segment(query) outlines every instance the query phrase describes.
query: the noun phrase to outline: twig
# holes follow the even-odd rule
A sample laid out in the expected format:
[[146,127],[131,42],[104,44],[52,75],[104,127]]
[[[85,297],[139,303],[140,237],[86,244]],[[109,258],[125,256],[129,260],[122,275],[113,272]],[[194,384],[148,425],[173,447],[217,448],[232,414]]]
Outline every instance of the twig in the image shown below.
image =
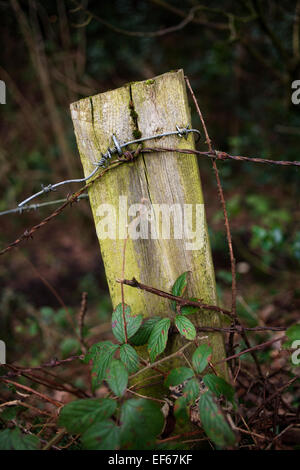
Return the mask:
[[13,385],[16,387],[31,393],[35,395],[40,397],[42,399],[49,402],[59,408],[64,404],[47,396],[29,387],[8,379],[6,379],[0,376],[0,381],[1,381],[7,384]]
[[175,301],[182,306],[192,306],[197,307],[201,309],[216,311],[224,314],[232,318],[232,313],[227,310],[217,306],[205,304],[201,302],[194,301],[177,296],[171,294],[147,285],[141,283],[134,278],[132,280],[122,279],[116,279],[116,282],[120,283],[149,292],[155,295],[169,299]]
[[88,293],[83,291],[82,296],[81,305],[79,314],[78,318],[79,330],[79,337],[82,350],[85,355],[87,351],[87,347],[85,343],[84,336],[84,321],[87,310],[87,301]]
[[281,340],[286,337],[284,335],[278,338],[274,338],[264,343],[259,344],[244,350],[238,353],[226,358],[221,360],[214,364],[214,365],[218,365],[225,362],[239,357],[247,353],[250,353],[257,350],[264,349],[270,345]]
[[141,373],[143,373],[147,370],[153,368],[162,363],[169,360],[174,357],[181,354],[186,348],[193,344],[193,342],[190,342],[186,344],[181,348],[177,351],[153,363],[148,364],[147,366],[142,369],[141,369],[134,374],[130,376],[130,380],[131,379],[137,376]]

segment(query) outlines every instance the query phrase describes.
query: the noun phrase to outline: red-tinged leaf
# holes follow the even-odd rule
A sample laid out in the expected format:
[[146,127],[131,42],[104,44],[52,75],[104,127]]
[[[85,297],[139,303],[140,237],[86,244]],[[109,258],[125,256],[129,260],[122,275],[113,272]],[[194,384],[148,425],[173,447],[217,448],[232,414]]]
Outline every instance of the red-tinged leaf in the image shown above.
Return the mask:
[[192,380],[188,380],[187,384],[184,387],[182,392],[182,396],[185,398],[187,403],[191,404],[199,397],[200,393],[200,389],[198,380],[195,378],[190,379]]
[[148,350],[151,362],[153,362],[157,356],[163,352],[166,346],[168,337],[168,333],[170,326],[171,322],[169,318],[164,318],[156,323],[152,330],[148,343]]
[[[187,276],[188,272],[185,272],[179,276],[176,280],[172,288],[172,293],[173,295],[181,297],[184,293],[187,286]],[[176,311],[176,302],[172,300],[171,305],[173,310]]]
[[233,432],[225,419],[224,415],[219,407],[216,403],[215,399],[210,391],[203,394],[200,398],[199,403],[199,413],[202,426],[205,432],[211,441],[213,441],[217,448],[233,447],[235,443],[235,436]]
[[194,376],[194,373],[192,369],[185,367],[179,367],[170,371],[170,372],[167,376],[164,383],[167,387],[180,385],[181,384],[186,380]]
[[82,436],[81,439],[84,449],[91,450],[116,450],[120,448],[120,429],[114,422],[110,420],[106,420],[95,424],[88,429]]
[[130,374],[135,372],[138,370],[139,366],[139,360],[138,355],[134,348],[128,344],[123,344],[120,348],[120,359],[123,363],[127,369]]
[[155,445],[155,440],[162,431],[164,424],[164,418],[160,408],[159,404],[147,399],[129,399],[122,405],[120,418],[121,428],[121,440],[122,448],[126,449],[137,449],[141,450],[146,449],[153,449]]
[[203,377],[203,381],[210,391],[217,395],[218,396],[222,395],[226,398],[231,402],[234,403],[234,397],[235,391],[233,387],[221,377],[217,376],[214,374],[207,374]]
[[206,344],[201,344],[195,351],[192,357],[192,362],[195,369],[198,374],[200,374],[207,366],[211,356],[212,352],[212,348]]
[[110,388],[114,393],[114,394],[118,396],[122,396],[126,389],[128,382],[128,372],[123,363],[119,360],[113,359],[110,365],[106,375],[106,379]]
[[185,397],[180,397],[175,401],[174,408],[174,413],[176,420],[176,424],[180,426],[183,426],[188,420],[189,422],[189,410],[187,405],[187,401]]
[[189,319],[182,315],[177,315],[175,319],[175,324],[178,330],[182,336],[189,340],[194,340],[196,337],[196,330],[193,324]]
[[92,360],[92,369],[91,373],[92,379],[92,385],[93,391],[100,385],[102,381],[106,376],[106,371],[110,364],[112,360],[115,353],[120,346],[109,341],[104,341],[93,345],[89,350],[85,357],[85,362]]
[[[124,322],[123,313],[123,307],[121,302],[116,308],[113,313],[112,318],[112,331],[117,340],[121,343],[124,343],[126,339]],[[124,307],[125,311],[125,319],[126,323],[127,339],[131,338],[138,330],[140,327],[143,319],[142,315],[133,315],[129,306],[125,305]]]

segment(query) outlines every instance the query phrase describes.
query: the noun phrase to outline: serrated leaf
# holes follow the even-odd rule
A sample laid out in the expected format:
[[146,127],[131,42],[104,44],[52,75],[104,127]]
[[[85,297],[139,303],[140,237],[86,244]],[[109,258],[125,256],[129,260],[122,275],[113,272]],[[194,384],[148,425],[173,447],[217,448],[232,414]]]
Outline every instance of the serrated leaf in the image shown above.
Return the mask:
[[202,344],[197,348],[193,354],[192,358],[192,362],[195,369],[198,374],[199,374],[207,367],[208,363],[209,360],[212,353],[212,348],[206,344]]
[[186,399],[187,403],[191,404],[192,403],[199,397],[200,393],[200,389],[198,380],[195,378],[193,378],[187,382],[182,391],[182,396]]
[[115,395],[119,396],[123,395],[126,389],[128,382],[128,372],[124,365],[121,361],[117,359],[113,359],[110,364],[109,369],[108,367],[106,378],[109,386]]
[[138,370],[139,366],[139,360],[138,355],[134,348],[128,344],[123,344],[120,348],[120,358],[130,374],[135,372]]
[[200,398],[199,403],[199,413],[202,426],[209,439],[213,441],[218,448],[232,447],[235,442],[235,436],[224,417],[222,412],[216,403],[212,393],[209,391],[203,394]]
[[203,377],[203,381],[209,390],[218,396],[222,395],[229,400],[229,401],[234,402],[234,397],[235,391],[233,387],[221,377],[219,377],[213,374],[207,374]]
[[164,418],[159,405],[151,400],[141,399],[129,399],[122,405],[120,418],[121,426],[121,438],[122,448],[126,449],[137,449],[139,450],[153,448],[153,445],[157,437],[162,431],[164,424]]
[[191,368],[183,367],[179,367],[170,371],[170,372],[167,376],[164,383],[167,387],[180,385],[181,384],[186,380],[194,376],[194,372]]
[[166,346],[168,337],[168,333],[170,326],[171,322],[169,318],[164,318],[157,322],[154,326],[150,335],[148,343],[148,350],[151,362],[153,362],[157,356],[163,352]]
[[189,422],[189,412],[187,404],[187,400],[183,397],[179,397],[175,402],[174,407],[174,413],[176,420],[176,424],[180,426],[183,426],[188,420]]
[[80,434],[86,431],[91,426],[100,421],[106,420],[113,415],[116,410],[117,405],[116,401],[108,398],[101,398],[97,399],[83,399],[74,401],[69,403],[62,408],[59,418],[59,425],[64,427],[71,433],[76,433]]
[[177,315],[175,318],[175,324],[178,330],[182,336],[189,340],[194,340],[196,337],[196,330],[193,324],[189,319],[182,315]]
[[135,335],[131,338],[130,342],[136,346],[140,346],[146,344],[150,336],[152,330],[155,324],[160,320],[161,320],[161,317],[152,317],[145,320]]
[[6,429],[0,432],[0,450],[37,450],[39,446],[40,442],[37,436],[33,435],[28,435],[22,434],[18,427],[13,429]]
[[[181,297],[183,294],[187,286],[187,276],[188,272],[185,272],[179,276],[175,282],[172,288],[172,293],[173,295]],[[171,305],[173,310],[176,311],[176,302],[172,300]]]
[[[121,302],[113,312],[112,317],[112,331],[117,340],[121,343],[124,343],[126,339],[125,335],[125,331],[123,315],[123,307]],[[124,306],[125,312],[125,316],[127,336],[128,339],[132,337],[136,333],[140,327],[143,319],[142,315],[133,315],[131,312],[131,308],[127,305]]]
[[85,362],[92,360],[93,364],[91,373],[92,379],[92,386],[93,390],[100,385],[102,381],[106,376],[106,372],[112,360],[115,353],[120,346],[115,344],[110,341],[104,341],[93,345],[89,350],[85,357]]
[[81,439],[84,449],[91,450],[115,450],[119,449],[120,445],[120,429],[112,420],[106,420],[101,422],[97,423],[92,426],[82,435]]

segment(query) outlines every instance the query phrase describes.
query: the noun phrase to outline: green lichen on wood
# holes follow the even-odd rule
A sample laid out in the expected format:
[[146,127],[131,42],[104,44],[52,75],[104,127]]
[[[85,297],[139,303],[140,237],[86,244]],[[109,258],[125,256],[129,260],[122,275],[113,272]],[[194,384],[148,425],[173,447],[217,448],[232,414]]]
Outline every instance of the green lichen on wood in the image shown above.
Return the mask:
[[[152,87],[147,81],[134,83],[93,97],[89,100],[81,100],[71,106],[77,140],[83,166],[86,176],[94,167],[93,163],[99,158],[99,152],[105,152],[112,143],[112,133],[117,134],[118,139],[123,142],[131,140],[133,131],[141,132],[143,136],[153,135],[159,132],[174,130],[176,125],[183,127],[192,123],[187,99],[183,71],[177,71],[156,77]],[[197,160],[195,156],[161,152],[157,154],[139,156],[134,162],[122,165],[106,173],[104,177],[94,184],[89,191],[91,205],[112,301],[115,307],[121,300],[120,286],[116,281],[122,274],[124,239],[100,239],[99,223],[102,218],[98,211],[102,203],[112,204],[118,213],[119,195],[128,196],[128,205],[144,202],[148,206],[161,203],[203,204],[203,197]],[[207,303],[217,304],[214,272],[206,223],[205,219],[201,231],[203,249],[194,251],[187,251],[181,240],[136,240],[128,239],[126,250],[125,277],[130,278],[134,277],[147,284],[170,292],[173,283],[182,272],[190,271],[191,275],[187,292],[188,296],[200,298]],[[126,303],[130,305],[135,314],[141,313],[145,316],[154,315],[164,316],[170,314],[170,303],[164,299],[124,285]],[[221,333],[209,333],[208,340],[213,347],[213,361],[217,362],[226,357]],[[220,326],[220,319],[218,313],[202,312],[195,316],[195,323],[200,326]],[[192,135],[186,140],[173,136],[164,138],[163,144],[167,147],[194,148],[194,140]],[[226,376],[226,369],[224,365],[218,370]],[[155,146],[155,142],[149,140],[149,146]]]

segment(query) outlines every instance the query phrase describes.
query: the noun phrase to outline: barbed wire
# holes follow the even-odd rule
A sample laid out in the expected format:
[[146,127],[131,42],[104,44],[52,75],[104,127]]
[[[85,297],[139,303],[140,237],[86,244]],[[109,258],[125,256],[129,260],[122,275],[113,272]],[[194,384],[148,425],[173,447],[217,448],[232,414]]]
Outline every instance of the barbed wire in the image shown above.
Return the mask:
[[[35,211],[43,207],[53,205],[59,204],[67,201],[69,199],[67,198],[62,198],[56,200],[44,202],[43,203],[27,205],[22,206],[0,212],[0,216],[16,213],[20,215],[24,213],[25,212],[31,211]],[[77,201],[84,199],[88,199],[89,198],[88,194],[85,194],[85,193],[78,196]]]
[[105,153],[101,155],[101,159],[97,162],[93,164],[97,167],[88,175],[84,178],[74,179],[70,179],[59,182],[55,184],[43,185],[42,183],[42,188],[39,192],[35,193],[18,204],[18,208],[25,206],[32,200],[38,197],[43,194],[53,191],[57,188],[64,185],[72,183],[76,183],[85,182],[89,180],[98,172],[99,168],[105,168],[109,160],[111,160],[112,156],[117,153],[120,157],[124,154],[122,149],[134,144],[138,144],[146,141],[155,139],[159,139],[163,137],[176,135],[181,138],[183,137],[187,138],[189,133],[195,133],[201,136],[200,130],[194,129],[190,129],[188,124],[185,128],[180,129],[176,124],[176,131],[172,131],[132,140],[121,144],[118,142],[117,138],[113,133],[112,138],[115,147],[109,147]]

